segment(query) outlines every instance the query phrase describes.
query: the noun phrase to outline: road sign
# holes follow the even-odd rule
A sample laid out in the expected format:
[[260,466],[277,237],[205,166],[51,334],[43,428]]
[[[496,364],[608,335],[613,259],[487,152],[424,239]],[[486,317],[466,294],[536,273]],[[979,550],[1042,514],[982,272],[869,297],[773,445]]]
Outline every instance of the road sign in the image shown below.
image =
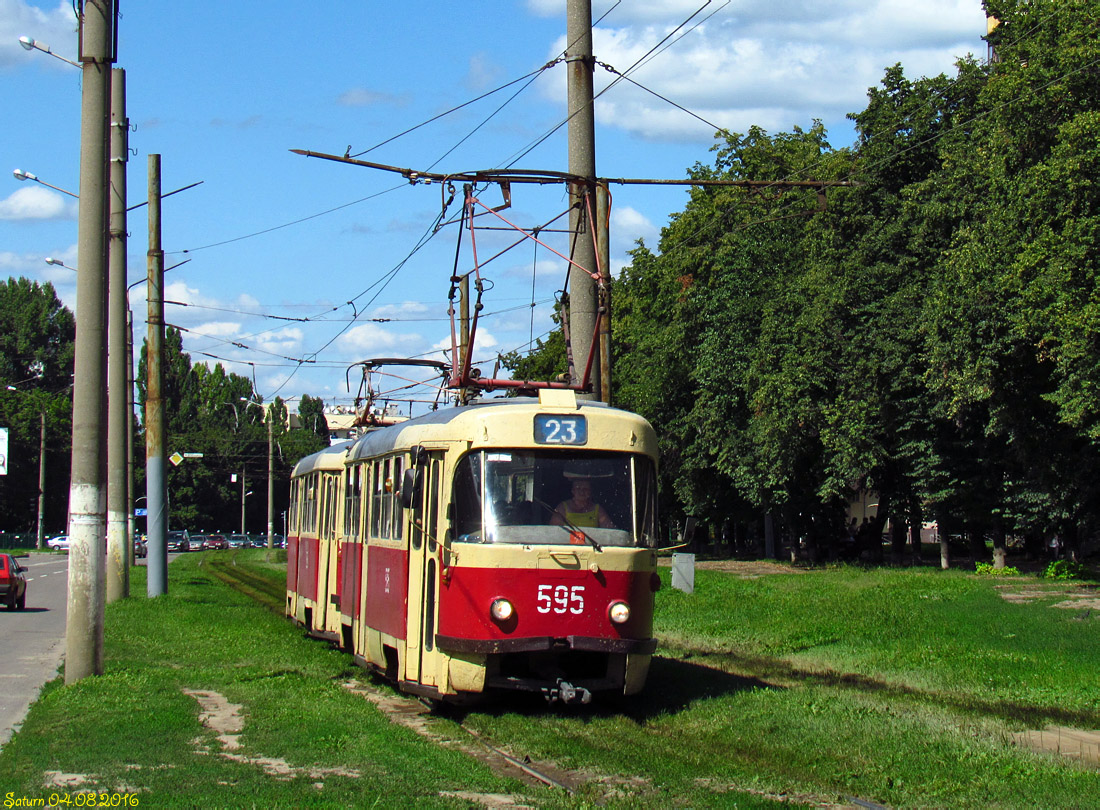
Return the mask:
[[185,459],[182,455],[175,451],[170,457],[169,455],[169,460],[174,464],[172,465],[177,466]]
[[198,452],[183,452],[183,458],[187,459],[196,458],[203,458],[204,453]]

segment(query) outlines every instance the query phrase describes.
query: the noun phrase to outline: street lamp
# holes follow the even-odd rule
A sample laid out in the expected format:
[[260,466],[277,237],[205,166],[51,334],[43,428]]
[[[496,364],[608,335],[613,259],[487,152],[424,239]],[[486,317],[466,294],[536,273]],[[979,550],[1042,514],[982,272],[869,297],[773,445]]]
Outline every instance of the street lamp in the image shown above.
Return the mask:
[[[79,199],[79,195],[57,186],[48,183],[42,180],[34,174],[17,168],[13,170],[13,176],[20,181],[31,180],[38,183],[77,199]],[[205,182],[203,181],[198,181],[170,192],[161,195],[161,199],[192,188]],[[127,212],[149,205],[147,200],[125,208]]]
[[32,173],[17,168],[13,170],[13,174],[16,179],[22,181],[31,180],[45,186],[65,194],[74,198],[79,199],[79,195],[48,183],[42,180]]
[[81,68],[80,64],[58,54],[53,52],[47,44],[38,41],[28,36],[20,36],[19,41],[22,47],[28,51],[36,49],[48,54],[75,67]]

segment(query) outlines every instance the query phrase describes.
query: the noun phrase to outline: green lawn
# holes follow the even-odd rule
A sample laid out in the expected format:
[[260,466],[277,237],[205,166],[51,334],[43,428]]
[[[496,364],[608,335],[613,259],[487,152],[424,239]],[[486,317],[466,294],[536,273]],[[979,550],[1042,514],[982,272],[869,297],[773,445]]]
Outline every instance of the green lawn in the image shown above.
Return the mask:
[[[1097,598],[1085,585],[1027,577],[995,578],[935,569],[836,568],[742,579],[737,573],[699,570],[692,596],[666,587],[658,594],[657,630],[661,643],[645,693],[638,698],[577,709],[545,708],[540,702],[513,698],[434,719],[435,730],[459,736],[459,721],[512,753],[580,772],[585,785],[573,797],[492,775],[480,762],[389,722],[367,701],[340,686],[348,678],[367,679],[344,654],[307,638],[279,615],[284,556],[259,549],[184,555],[171,565],[170,594],[152,601],[140,595],[108,607],[106,675],[71,686],[50,683],[21,732],[0,753],[0,797],[49,798],[52,771],[86,776],[85,789],[126,792],[146,806],[261,807],[409,805],[472,806],[455,792],[510,793],[529,806],[738,807],[843,804],[854,798],[895,807],[1100,807],[1100,770],[1016,746],[1010,734],[1048,724],[1100,729],[1096,656],[1100,634],[1100,611],[1078,598]],[[230,752],[200,720],[198,699],[182,690],[208,690],[241,707],[240,750]],[[144,594],[144,568],[133,579],[134,594]],[[271,761],[284,761],[288,775],[269,773]]]

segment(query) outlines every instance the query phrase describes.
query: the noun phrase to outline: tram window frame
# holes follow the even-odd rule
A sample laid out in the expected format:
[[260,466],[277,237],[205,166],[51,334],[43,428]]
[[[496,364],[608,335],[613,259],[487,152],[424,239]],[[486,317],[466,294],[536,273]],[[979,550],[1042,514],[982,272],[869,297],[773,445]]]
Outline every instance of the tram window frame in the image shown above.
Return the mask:
[[436,455],[432,455],[428,467],[430,472],[429,479],[426,485],[430,490],[428,497],[428,511],[426,519],[426,533],[428,540],[430,553],[434,553],[436,549],[436,540],[438,529],[440,496],[442,481],[442,460]]
[[298,534],[298,499],[300,491],[301,479],[295,479],[291,481],[288,509],[288,525],[294,534]]
[[379,537],[383,539],[391,539],[392,535],[393,495],[392,464],[392,458],[385,458],[382,462],[382,487],[380,531]]
[[344,536],[348,541],[355,542],[359,535],[359,516],[361,497],[361,465],[351,465],[345,469],[345,493]]
[[603,545],[637,548],[653,547],[656,539],[655,523],[656,473],[654,461],[643,454],[604,450],[581,450],[571,453],[555,450],[520,448],[491,448],[466,453],[457,462],[450,491],[454,509],[452,519],[456,542],[551,545],[573,542],[572,538],[561,538],[562,524],[557,524],[558,534],[541,529],[552,525],[553,507],[569,497],[570,478],[583,477],[604,483],[594,497],[615,524],[585,530]]
[[317,497],[318,493],[317,489],[319,484],[316,473],[311,473],[306,477],[305,484],[305,489],[303,523],[303,530],[312,534],[316,529],[316,515]]
[[381,530],[382,501],[384,488],[384,478],[382,474],[382,460],[376,460],[372,465],[373,470],[372,489],[372,504],[370,530],[370,537],[381,537]]
[[341,500],[339,496],[340,490],[339,486],[342,475],[338,473],[326,473],[325,478],[329,495],[326,504],[326,527],[325,538],[332,541],[337,536],[340,514],[339,509]]
[[405,511],[401,504],[399,494],[403,471],[403,456],[395,456],[393,460],[390,494],[392,505],[393,527],[391,534],[393,539],[398,541],[403,540],[404,536]]

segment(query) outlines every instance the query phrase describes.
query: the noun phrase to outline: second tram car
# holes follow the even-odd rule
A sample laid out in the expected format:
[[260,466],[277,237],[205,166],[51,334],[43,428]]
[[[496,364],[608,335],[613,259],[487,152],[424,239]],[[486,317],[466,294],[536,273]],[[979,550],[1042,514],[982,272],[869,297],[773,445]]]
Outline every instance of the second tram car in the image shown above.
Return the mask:
[[643,417],[595,402],[578,401],[572,390],[543,389],[538,399],[503,399],[438,411],[366,434],[352,444],[333,447],[300,461],[293,472],[288,547],[287,614],[313,634],[337,640],[363,665],[383,673],[405,691],[435,699],[456,699],[496,689],[539,691],[551,701],[588,702],[595,693],[635,694],[643,688],[655,644],[652,629],[654,594],[661,584],[656,569],[656,436]]

